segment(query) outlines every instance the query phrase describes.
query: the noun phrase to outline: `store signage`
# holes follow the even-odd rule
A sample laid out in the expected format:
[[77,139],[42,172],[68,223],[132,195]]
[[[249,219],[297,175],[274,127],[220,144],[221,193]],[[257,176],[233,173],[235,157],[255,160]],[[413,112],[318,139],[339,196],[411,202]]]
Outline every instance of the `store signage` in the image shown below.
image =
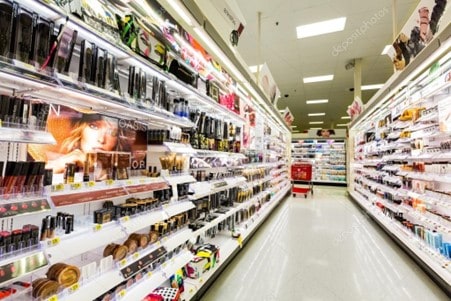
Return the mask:
[[282,116],[285,122],[288,126],[291,126],[294,120],[294,117],[291,112],[289,108],[287,107],[286,107],[282,114]]
[[319,138],[317,137],[324,138],[343,138],[347,137],[347,130],[345,129],[310,129],[308,132],[308,138]]
[[440,1],[434,0],[421,0],[411,16],[406,23],[387,54],[391,58],[396,70],[403,70],[410,62],[414,60],[417,55],[445,28],[446,28],[451,18],[451,9],[448,8],[447,0]]
[[165,182],[162,182],[158,183],[152,183],[140,185],[130,186],[125,189],[131,194],[144,192],[148,192],[152,191],[161,190],[169,188],[169,187]]
[[263,64],[258,74],[258,83],[260,87],[266,95],[270,100],[273,105],[276,105],[277,100],[279,99],[281,94],[267,64],[265,64],[267,63]]

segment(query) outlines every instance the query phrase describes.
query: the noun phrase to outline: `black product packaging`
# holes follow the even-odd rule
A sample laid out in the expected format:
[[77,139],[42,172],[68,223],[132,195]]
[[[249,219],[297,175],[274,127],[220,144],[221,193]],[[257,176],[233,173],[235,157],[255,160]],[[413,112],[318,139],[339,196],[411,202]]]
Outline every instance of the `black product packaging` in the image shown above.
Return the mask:
[[22,99],[21,110],[20,123],[24,124],[28,124],[30,111],[31,103],[29,99]]
[[104,89],[106,87],[106,83],[108,59],[108,51],[99,48],[97,54],[97,64],[98,64],[96,72],[96,85],[99,87]]
[[135,83],[134,85],[135,77],[135,66],[129,66],[128,86],[128,93],[130,97],[134,97],[134,93]]
[[[89,81],[90,83],[95,85],[96,81],[97,69],[97,62],[98,52],[99,48],[94,44],[92,44],[92,53],[90,65],[91,70],[90,71],[90,77]],[[85,66],[88,67],[90,66]]]
[[28,63],[28,61],[31,49],[33,29],[33,14],[29,11],[20,7],[16,19],[16,25],[15,32],[13,32],[13,36],[14,34],[16,39],[15,41],[14,52],[12,52],[13,58],[24,62]]
[[119,94],[121,94],[120,82],[119,78],[119,74],[116,57],[110,54],[108,54],[107,67],[107,76],[108,80],[106,84],[107,89],[110,91],[115,92]]
[[32,63],[33,63],[35,51],[36,35],[37,37],[38,24],[39,16],[35,13],[33,13],[32,20],[32,34],[30,46],[30,50],[28,54],[28,57],[27,62]]
[[140,87],[138,96],[141,100],[145,100],[147,96],[147,77],[146,73],[142,70],[140,68],[140,73],[139,71],[140,77]]
[[37,25],[37,31],[35,39],[34,48],[34,52],[32,56],[31,61],[35,62],[38,66],[42,66],[50,53],[51,39],[52,34],[54,31],[54,22],[41,18],[39,18]]
[[0,106],[0,118],[2,122],[4,122],[8,121],[9,112],[9,108],[11,101],[10,102],[10,97],[5,95],[2,95],[0,101],[1,101]]
[[12,32],[13,22],[13,4],[8,1],[0,1],[0,56],[7,57],[9,56],[11,45]]
[[91,43],[85,40],[83,40],[81,44],[80,54],[79,69],[79,81],[91,83],[95,80],[95,71],[93,76],[92,72],[96,70],[94,62],[96,57],[95,56],[96,47],[94,43]]
[[68,72],[69,68],[72,57],[74,47],[78,34],[77,32],[66,26],[67,27],[60,27],[60,31],[64,30],[60,39],[58,43],[57,49],[57,53],[55,57],[54,66],[59,73]]

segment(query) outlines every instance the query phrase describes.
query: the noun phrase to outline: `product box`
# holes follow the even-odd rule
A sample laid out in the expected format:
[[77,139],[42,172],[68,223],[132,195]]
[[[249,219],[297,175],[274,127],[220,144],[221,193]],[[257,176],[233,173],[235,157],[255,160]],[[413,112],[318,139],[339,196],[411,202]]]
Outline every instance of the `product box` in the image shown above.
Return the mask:
[[180,293],[179,289],[175,288],[164,287],[160,287],[156,289],[150,294],[143,299],[146,301],[176,301],[180,300]]
[[97,181],[101,181],[105,180],[112,179],[113,167],[113,152],[97,152],[95,157],[96,157],[94,165],[95,166],[94,173],[94,180]]
[[201,277],[206,270],[208,270],[204,268],[209,265],[209,262],[207,258],[198,256],[195,256],[186,266],[186,272],[188,277],[193,279],[197,279]]

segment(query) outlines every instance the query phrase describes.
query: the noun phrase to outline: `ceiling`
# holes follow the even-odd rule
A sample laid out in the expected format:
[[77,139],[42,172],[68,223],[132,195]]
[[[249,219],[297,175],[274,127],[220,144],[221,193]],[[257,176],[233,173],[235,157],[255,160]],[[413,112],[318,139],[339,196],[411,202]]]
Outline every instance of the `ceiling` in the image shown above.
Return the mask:
[[[294,124],[301,132],[313,127],[337,128],[337,124],[349,122],[340,118],[346,115],[347,108],[353,100],[354,96],[350,90],[353,86],[353,68],[346,70],[345,65],[356,58],[362,58],[362,85],[384,83],[394,72],[389,56],[381,55],[384,46],[393,42],[392,2],[396,1],[397,19],[397,33],[411,15],[420,0],[380,0],[376,1],[346,0],[274,0],[270,1],[252,0],[235,0],[246,21],[246,27],[241,35],[237,49],[245,63],[249,66],[261,64],[266,62],[282,94],[278,104],[279,109],[289,108],[295,117]],[[348,18],[344,31],[297,40],[295,26],[336,18],[344,16]],[[328,82],[303,84],[302,77],[334,74],[334,80]],[[356,36],[354,32],[367,22],[367,25],[376,14],[379,19],[369,25],[364,33]],[[329,103],[323,104],[306,105],[306,99],[329,99]],[[365,104],[377,90],[362,91],[362,99]],[[261,12],[261,31],[260,44],[258,37],[258,12]],[[325,112],[325,117],[308,117],[307,113],[320,113]],[[323,121],[323,125],[310,125],[309,121]],[[339,44],[346,47],[338,49]]]

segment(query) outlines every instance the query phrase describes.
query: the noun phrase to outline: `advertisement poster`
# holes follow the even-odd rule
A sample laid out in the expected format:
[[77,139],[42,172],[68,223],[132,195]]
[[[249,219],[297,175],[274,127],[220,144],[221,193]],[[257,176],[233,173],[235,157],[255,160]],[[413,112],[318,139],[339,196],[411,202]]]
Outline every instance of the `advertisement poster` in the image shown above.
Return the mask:
[[451,18],[451,11],[447,0],[421,0],[413,14],[408,20],[395,41],[388,53],[394,65],[396,70],[403,70],[429,43],[436,36],[447,26]]
[[29,160],[42,161],[46,161],[46,168],[53,169],[54,174],[64,173],[66,164],[70,163],[75,164],[77,170],[83,170],[85,163],[88,159],[88,153],[101,152],[126,152],[131,154],[131,169],[146,169],[147,134],[146,134],[147,126],[130,121],[122,120],[99,114],[90,112],[81,112],[68,107],[60,106],[59,110],[51,109],[47,122],[47,129],[54,137],[56,141],[56,145],[38,144],[28,144],[28,154]]
[[241,116],[243,116],[246,120],[244,124],[243,125],[243,139],[242,144],[243,148],[248,148],[251,146],[253,137],[255,137],[255,135],[253,135],[253,131],[255,127],[256,123],[256,114],[255,110],[252,106],[250,100],[245,100],[241,101],[240,106],[241,104]]
[[266,63],[261,67],[259,74],[259,78],[258,81],[259,85],[262,89],[273,105],[275,105],[277,99],[280,98],[281,93],[277,86],[275,81]]
[[347,137],[347,131],[344,129],[310,129],[308,132],[308,137],[313,138],[343,138]]

